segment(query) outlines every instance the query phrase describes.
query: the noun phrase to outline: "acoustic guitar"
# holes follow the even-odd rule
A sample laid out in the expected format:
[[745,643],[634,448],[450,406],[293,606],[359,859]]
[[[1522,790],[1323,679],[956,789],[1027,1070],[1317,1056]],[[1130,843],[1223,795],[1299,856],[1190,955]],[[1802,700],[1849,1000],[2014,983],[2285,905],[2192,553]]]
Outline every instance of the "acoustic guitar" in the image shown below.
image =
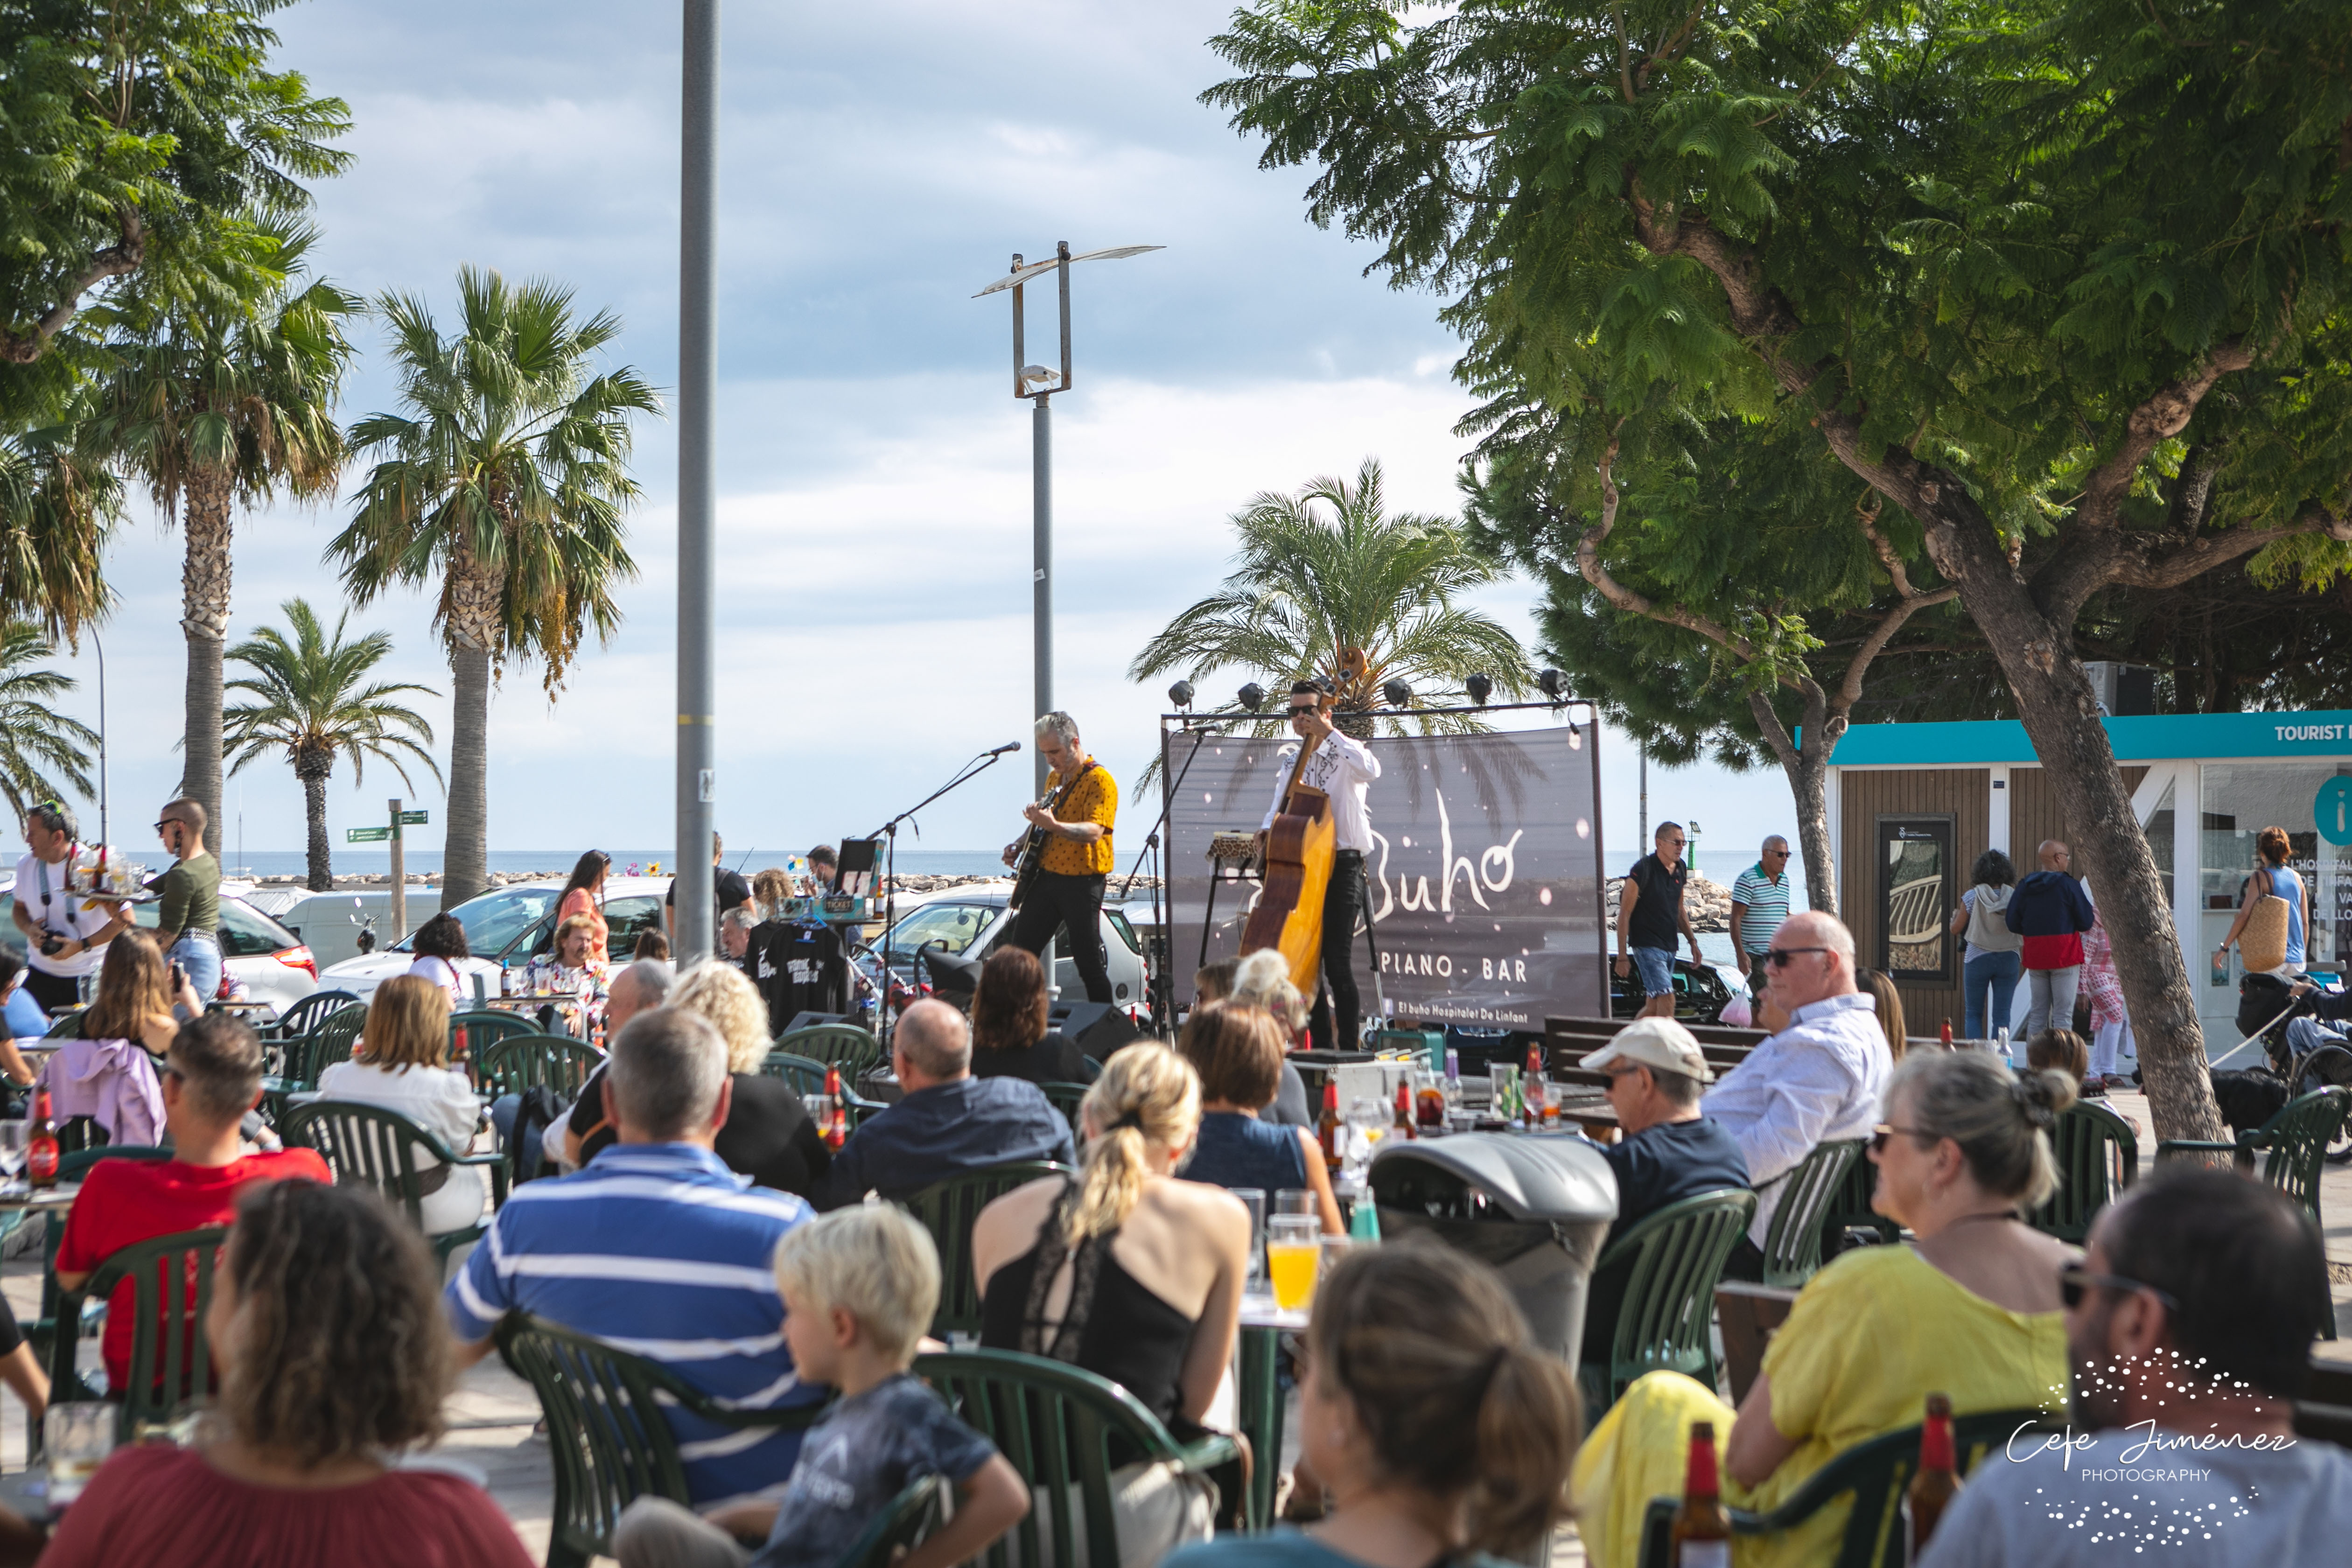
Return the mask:
[[[1262,889],[1244,926],[1238,952],[1243,955],[1270,948],[1281,952],[1294,984],[1304,996],[1314,996],[1321,961],[1324,902],[1336,853],[1336,823],[1328,794],[1300,783],[1312,749],[1302,742],[1281,805],[1266,835]],[[1318,697],[1318,708],[1328,714],[1336,699],[1328,689]]]

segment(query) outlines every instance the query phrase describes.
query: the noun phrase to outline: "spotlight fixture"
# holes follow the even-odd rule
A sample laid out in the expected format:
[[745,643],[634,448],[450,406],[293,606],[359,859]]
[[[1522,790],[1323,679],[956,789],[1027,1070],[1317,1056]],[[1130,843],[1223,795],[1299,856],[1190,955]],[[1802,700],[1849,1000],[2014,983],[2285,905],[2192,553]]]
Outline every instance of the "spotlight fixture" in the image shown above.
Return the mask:
[[1473,703],[1481,707],[1486,705],[1493,685],[1491,678],[1485,673],[1471,674],[1465,680],[1465,689]]
[[1562,700],[1565,686],[1565,678],[1558,668],[1547,668],[1538,673],[1538,686],[1548,699],[1556,704]]
[[1261,711],[1266,694],[1264,688],[1254,680],[1243,686],[1237,694],[1241,706],[1252,712]]
[[1382,694],[1391,708],[1402,710],[1409,707],[1412,694],[1410,685],[1403,680],[1391,679],[1382,684]]
[[1196,691],[1189,680],[1180,679],[1168,689],[1168,696],[1172,706],[1179,710],[1188,710],[1192,706]]

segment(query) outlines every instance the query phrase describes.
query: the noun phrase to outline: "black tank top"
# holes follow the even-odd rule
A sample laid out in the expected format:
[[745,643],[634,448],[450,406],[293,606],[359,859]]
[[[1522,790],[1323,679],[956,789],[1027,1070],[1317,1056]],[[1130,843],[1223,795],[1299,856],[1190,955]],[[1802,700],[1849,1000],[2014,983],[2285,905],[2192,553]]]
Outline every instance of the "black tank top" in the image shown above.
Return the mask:
[[1119,1384],[1183,1441],[1200,1430],[1181,1416],[1181,1372],[1197,1324],[1126,1272],[1111,1250],[1117,1230],[1082,1241],[1075,1249],[1075,1276],[1065,1316],[1057,1326],[1045,1320],[1045,1308],[1053,1282],[1074,1251],[1064,1241],[1066,1209],[1077,1192],[1073,1184],[1054,1202],[1034,1248],[1001,1266],[989,1280],[982,1305],[981,1343],[985,1348],[1017,1351],[1061,1361]]

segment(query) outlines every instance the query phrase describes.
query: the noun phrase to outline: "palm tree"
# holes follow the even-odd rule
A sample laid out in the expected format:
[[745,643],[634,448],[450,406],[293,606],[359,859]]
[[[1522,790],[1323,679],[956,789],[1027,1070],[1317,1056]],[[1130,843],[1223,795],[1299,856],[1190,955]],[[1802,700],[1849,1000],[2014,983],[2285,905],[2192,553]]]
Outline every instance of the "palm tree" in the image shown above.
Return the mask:
[[379,630],[349,643],[344,638],[347,612],[329,636],[307,601],[295,596],[281,606],[294,634],[291,641],[274,627],[265,627],[226,652],[226,659],[253,672],[226,685],[228,691],[252,695],[257,700],[229,708],[223,714],[232,773],[272,750],[281,750],[304,787],[308,825],[308,887],[323,891],[332,887],[326,819],[326,786],[338,756],[351,757],[355,784],[361,781],[366,756],[380,756],[409,784],[403,755],[420,761],[439,783],[441,773],[427,749],[434,737],[428,720],[392,700],[407,693],[438,694],[415,683],[364,682],[370,671],[392,652],[390,634]]
[[[1443,517],[1386,511],[1381,467],[1368,458],[1351,484],[1333,476],[1312,480],[1293,496],[1264,491],[1231,519],[1240,537],[1234,567],[1219,591],[1183,610],[1138,654],[1128,674],[1137,681],[1176,672],[1193,681],[1228,667],[1272,679],[1278,693],[1299,679],[1323,679],[1333,685],[1337,723],[1352,734],[1368,738],[1384,719],[1391,733],[1423,732],[1469,732],[1486,728],[1472,715],[1420,711],[1456,703],[1466,678],[1482,673],[1506,696],[1531,692],[1537,679],[1516,638],[1493,618],[1454,604],[1455,595],[1499,577],[1499,566],[1472,550],[1459,527]],[[1405,708],[1380,715],[1391,680],[1412,689]],[[1276,734],[1282,721],[1267,718],[1253,726],[1258,735]],[[1217,710],[1241,711],[1238,700]]]
[[281,492],[303,500],[331,493],[344,460],[344,445],[333,415],[353,348],[342,333],[342,320],[362,308],[359,300],[323,280],[298,287],[310,230],[263,230],[277,248],[251,300],[225,286],[203,296],[180,299],[144,321],[135,321],[100,395],[99,439],[146,486],[168,521],[177,511],[184,534],[183,628],[187,647],[183,742],[186,753],[181,792],[205,805],[206,847],[218,853],[222,821],[222,661],[230,616],[233,507],[260,505]]
[[27,805],[64,795],[47,769],[84,797],[92,795],[88,748],[100,742],[95,731],[51,708],[54,700],[77,689],[77,680],[55,669],[26,667],[55,653],[54,647],[39,629],[20,620],[0,624],[0,796],[5,796],[14,821],[22,822]]
[[62,416],[58,424],[0,437],[0,619],[31,621],[40,626],[47,638],[77,647],[83,626],[102,620],[113,598],[101,575],[104,550],[121,514],[121,486],[100,452],[90,448],[80,398],[47,413]]
[[370,415],[350,431],[353,451],[377,457],[352,520],[328,548],[355,601],[363,605],[394,584],[421,584],[437,571],[441,584],[436,618],[452,662],[454,714],[443,898],[447,908],[487,888],[487,714],[493,661],[539,658],[550,697],[559,689],[588,624],[608,641],[621,620],[612,592],[637,571],[625,548],[624,513],[640,494],[627,469],[632,414],[660,412],[657,394],[629,368],[591,376],[591,363],[622,330],[610,311],[575,322],[571,290],[541,280],[510,287],[498,273],[467,268],[459,273],[462,331],[446,340],[420,299],[387,292],[376,307],[390,325],[403,413]]

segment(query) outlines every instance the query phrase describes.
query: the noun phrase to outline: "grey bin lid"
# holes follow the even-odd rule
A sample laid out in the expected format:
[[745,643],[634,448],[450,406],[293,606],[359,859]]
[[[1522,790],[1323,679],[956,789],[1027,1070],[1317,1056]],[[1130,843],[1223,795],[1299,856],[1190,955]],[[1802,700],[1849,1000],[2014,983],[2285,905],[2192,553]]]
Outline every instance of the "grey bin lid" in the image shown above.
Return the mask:
[[1454,1134],[1441,1139],[1381,1142],[1371,1156],[1373,1168],[1393,1161],[1423,1163],[1455,1176],[1500,1205],[1512,1218],[1528,1221],[1607,1222],[1617,1217],[1619,1198],[1614,1174],[1604,1156],[1588,1141],[1573,1134],[1524,1135],[1487,1132]]

